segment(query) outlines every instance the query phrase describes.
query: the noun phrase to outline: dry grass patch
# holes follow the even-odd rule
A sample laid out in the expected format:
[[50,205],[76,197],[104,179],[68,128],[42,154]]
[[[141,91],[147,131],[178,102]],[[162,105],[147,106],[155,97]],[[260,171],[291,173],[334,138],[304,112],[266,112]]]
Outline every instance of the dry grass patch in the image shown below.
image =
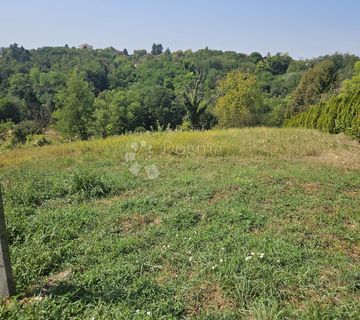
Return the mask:
[[345,150],[340,150],[337,152],[323,152],[316,156],[312,156],[304,158],[306,162],[310,162],[312,164],[328,165],[329,166],[336,167],[348,170],[360,169],[360,145],[354,145],[351,151]]
[[214,205],[219,202],[227,199],[236,194],[240,187],[236,185],[232,186],[231,186],[223,190],[220,190],[216,191],[208,201],[209,205]]
[[214,311],[236,310],[236,304],[234,300],[227,295],[218,283],[213,282],[211,283],[209,282],[204,284],[194,287],[189,294],[187,301],[187,316],[197,316],[203,313]]
[[244,128],[242,129],[214,130],[203,132],[186,132],[148,133],[133,135],[126,135],[108,138],[46,146],[39,148],[28,148],[5,151],[0,154],[0,167],[4,167],[38,159],[62,157],[81,158],[82,155],[97,155],[102,156],[116,152],[120,154],[128,151],[128,145],[134,142],[145,141],[152,146],[153,155],[168,155],[193,158],[200,157],[236,156],[240,159],[270,158],[293,159],[302,159],[317,163],[335,165],[348,168],[360,168],[360,144],[343,135],[331,135],[322,133],[318,131],[292,128]]
[[148,215],[137,214],[133,214],[130,216],[122,217],[119,222],[121,226],[121,230],[125,233],[135,232],[141,230],[141,229],[150,225],[157,225],[161,224],[162,221],[160,217],[156,216]]
[[168,263],[166,263],[162,268],[158,275],[157,275],[155,279],[158,284],[161,285],[165,285],[165,284],[174,280],[177,278],[178,278],[178,272]]
[[321,189],[321,185],[318,183],[303,183],[301,186],[301,187],[306,194],[315,194]]
[[[69,280],[73,272],[69,269],[67,269],[59,272],[50,276],[39,286],[34,286],[29,289],[28,293],[24,297],[19,300],[19,303],[23,305],[31,304],[43,301],[48,297],[51,290],[60,284],[65,282]],[[35,294],[38,290],[39,294]]]

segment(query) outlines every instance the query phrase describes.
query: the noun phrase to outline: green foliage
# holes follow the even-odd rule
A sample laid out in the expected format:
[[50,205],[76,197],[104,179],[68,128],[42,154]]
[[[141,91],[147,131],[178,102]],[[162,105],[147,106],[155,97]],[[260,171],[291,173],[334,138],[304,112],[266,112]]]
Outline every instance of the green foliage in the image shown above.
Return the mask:
[[11,99],[7,97],[3,97],[5,98],[0,98],[0,122],[4,122],[9,121],[16,123],[18,123],[22,120],[23,116],[22,107],[20,103],[15,99]]
[[131,60],[122,56],[120,56],[115,59],[115,67],[111,71],[109,75],[110,89],[124,89],[128,87],[128,86],[136,81],[136,68]]
[[[285,120],[299,112],[306,111],[309,106],[325,101],[338,90],[344,80],[352,77],[357,56],[345,54],[336,54],[308,60],[294,60],[288,54],[280,53],[263,57],[259,52],[254,52],[249,55],[232,51],[211,50],[206,48],[194,52],[190,50],[172,52],[164,49],[161,44],[153,44],[150,55],[145,49],[135,50],[131,55],[126,49],[118,50],[112,47],[101,49],[77,49],[73,47],[44,47],[34,50],[27,50],[16,44],[3,49],[0,58],[0,121],[11,121],[17,123],[26,120],[34,121],[43,129],[57,127],[65,137],[86,139],[92,136],[106,136],[120,134],[140,128],[147,130],[155,129],[159,126],[173,128],[182,123],[190,122],[192,129],[210,129],[219,122],[213,111],[218,99],[218,82],[230,72],[237,70],[255,75],[257,84],[266,102],[260,109],[254,111],[254,121],[247,121],[247,125],[260,125],[281,126]],[[85,88],[70,89],[70,79],[75,69],[79,71],[79,79],[73,82],[86,83]],[[79,103],[82,97],[69,94],[71,90],[83,92],[85,101]],[[91,107],[93,98],[96,103]]]
[[37,135],[42,133],[42,129],[40,125],[37,123],[33,121],[27,120],[29,121],[24,121],[19,124],[13,126],[11,131],[10,132],[10,138],[7,145],[8,148],[13,148],[19,145],[25,144],[28,140],[28,136],[33,135]]
[[192,129],[200,129],[203,124],[204,127],[205,123],[201,119],[205,112],[208,107],[208,101],[205,100],[205,81],[204,76],[198,68],[194,65],[190,65],[186,67],[190,72],[188,75],[188,83],[183,94],[183,104],[186,111],[184,122],[189,122]]
[[110,116],[111,118],[111,111],[109,101],[106,100],[106,92],[105,92],[95,99],[94,104],[94,119],[95,131],[99,134],[100,134],[102,138],[106,138],[108,136],[112,133],[112,126]]
[[263,59],[262,55],[258,52],[254,52],[250,54],[250,57],[253,63],[256,64],[261,61],[263,60]]
[[291,117],[297,113],[307,110],[308,106],[313,105],[319,102],[323,94],[324,94],[335,88],[334,87],[336,82],[337,73],[336,75],[337,68],[332,60],[324,60],[307,71],[303,76],[298,86],[293,93],[293,98],[290,104],[290,106],[287,117]]
[[6,141],[14,125],[14,123],[12,122],[0,122],[0,141]]
[[74,137],[78,136],[83,140],[88,139],[90,132],[90,128],[93,116],[93,108],[94,96],[91,85],[86,81],[83,74],[80,74],[76,69],[70,74],[66,83],[66,87],[57,94],[57,107],[56,118],[58,122],[57,125],[61,132],[70,137]]
[[45,135],[41,134],[36,134],[27,137],[27,143],[29,143],[33,146],[36,147],[40,147],[51,144],[51,142]]
[[82,171],[80,172],[75,172],[71,177],[69,185],[69,193],[77,195],[81,198],[85,198],[85,199],[102,197],[110,194],[113,190],[113,186],[107,181],[100,177],[94,173],[89,171]]
[[147,116],[142,116],[143,120],[142,125],[146,128],[150,128],[154,122],[162,126],[169,126],[174,129],[175,127],[181,123],[184,113],[183,109],[179,102],[177,101],[174,93],[171,89],[165,88],[161,86],[154,86],[149,88],[142,93],[142,104],[144,108],[147,112]]
[[155,44],[155,42],[152,46],[151,54],[154,55],[158,55],[162,54],[163,50],[163,48],[162,44]]
[[309,128],[316,128],[331,133],[337,133],[344,132],[349,134],[360,141],[360,129],[359,125],[360,113],[360,62],[358,62],[355,67],[355,72],[353,77],[349,80],[345,81],[338,95],[332,97],[326,102],[309,108],[307,112],[300,113],[285,122],[287,126],[299,126]]
[[220,127],[239,127],[255,125],[259,122],[258,116],[258,112],[262,105],[262,100],[260,91],[256,86],[256,80],[255,76],[250,74],[239,71],[234,71],[229,73],[226,77],[219,82],[219,86],[218,88],[220,97],[218,99],[215,106],[214,112],[218,119]]
[[284,54],[278,53],[277,54],[273,56],[269,55],[264,59],[263,60],[259,60],[256,66],[257,70],[257,72],[262,72],[266,71],[270,72],[274,75],[278,75],[286,73],[287,70],[289,66],[292,61],[292,59],[288,54]]

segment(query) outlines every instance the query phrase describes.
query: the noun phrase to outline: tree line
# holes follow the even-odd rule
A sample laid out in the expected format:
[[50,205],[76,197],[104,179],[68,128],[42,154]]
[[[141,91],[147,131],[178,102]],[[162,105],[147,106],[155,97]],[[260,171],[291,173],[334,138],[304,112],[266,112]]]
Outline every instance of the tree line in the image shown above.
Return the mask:
[[[26,142],[28,135],[44,133],[49,128],[54,128],[70,139],[87,139],[93,136],[105,137],[131,132],[180,128],[184,130],[197,129],[209,129],[215,126],[223,127],[303,125],[304,113],[319,109],[328,108],[330,104],[348,105],[345,97],[340,104],[339,97],[348,94],[352,83],[357,76],[355,64],[360,58],[347,54],[334,54],[313,59],[297,60],[284,53],[263,56],[256,52],[246,54],[228,51],[211,50],[207,48],[194,52],[190,50],[172,52],[159,44],[153,44],[150,52],[144,49],[136,50],[130,55],[127,49],[119,50],[114,48],[94,49],[90,46],[72,47],[46,47],[30,50],[12,43],[9,47],[0,49],[0,139],[14,145]],[[359,113],[355,106],[350,112],[349,118]],[[340,131],[338,124],[336,129],[329,132]]]
[[360,62],[355,63],[355,71],[352,78],[343,82],[342,86],[337,94],[334,94],[329,98],[317,104],[308,106],[307,110],[299,113],[286,121],[285,125],[289,127],[296,127],[315,128],[333,134],[344,132],[355,138],[360,142]]

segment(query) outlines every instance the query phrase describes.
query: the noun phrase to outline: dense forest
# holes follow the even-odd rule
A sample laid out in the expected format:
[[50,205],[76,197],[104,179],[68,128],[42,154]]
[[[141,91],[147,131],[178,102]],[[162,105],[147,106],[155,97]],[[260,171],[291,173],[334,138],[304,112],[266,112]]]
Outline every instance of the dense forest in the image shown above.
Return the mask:
[[263,56],[259,53],[243,54],[230,51],[223,52],[206,48],[195,52],[190,50],[172,52],[159,44],[153,44],[151,51],[135,50],[131,55],[126,49],[119,51],[112,47],[104,49],[94,49],[87,44],[80,47],[46,47],[30,50],[13,44],[6,48],[0,48],[0,139],[3,149],[23,144],[35,137],[38,145],[49,143],[45,133],[53,129],[67,139],[85,139],[140,131],[173,129],[190,130],[205,130],[213,127],[272,126],[300,126],[320,129],[331,133],[346,132],[360,140],[360,65],[358,57],[350,54],[334,54],[306,60],[296,60],[283,53]]

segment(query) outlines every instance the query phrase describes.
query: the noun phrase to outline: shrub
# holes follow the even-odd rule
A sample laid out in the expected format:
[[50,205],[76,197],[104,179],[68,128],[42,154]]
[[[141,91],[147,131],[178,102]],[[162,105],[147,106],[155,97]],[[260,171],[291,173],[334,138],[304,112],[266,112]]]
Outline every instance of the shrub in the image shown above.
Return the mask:
[[3,141],[7,140],[8,137],[11,132],[11,130],[13,127],[14,123],[12,122],[0,122],[0,140],[4,140]]
[[146,129],[142,126],[138,126],[140,127],[136,127],[134,131],[134,133],[141,133],[146,132]]
[[14,127],[12,133],[11,131],[11,135],[8,146],[11,148],[15,147],[20,144],[24,144],[27,140],[28,135],[40,134],[43,132],[43,128],[37,123],[34,121],[24,121]]
[[44,135],[32,135],[27,137],[27,141],[29,144],[30,142],[32,146],[40,147],[51,144],[51,141],[47,139]]

